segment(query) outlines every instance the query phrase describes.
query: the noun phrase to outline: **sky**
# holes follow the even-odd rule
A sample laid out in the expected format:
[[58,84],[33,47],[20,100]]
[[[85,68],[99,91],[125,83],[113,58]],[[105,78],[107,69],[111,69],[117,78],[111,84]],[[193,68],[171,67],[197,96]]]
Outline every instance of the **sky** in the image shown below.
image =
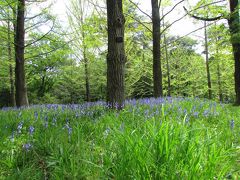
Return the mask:
[[[202,26],[202,23],[201,23],[196,24],[195,22],[194,24],[192,19],[188,17],[185,17],[184,19],[176,23],[171,27],[170,32],[172,34],[181,36],[185,35],[194,30]],[[53,13],[58,15],[61,22],[62,20],[63,24],[67,20],[66,16],[66,12],[67,8],[66,7],[69,1],[70,0],[55,0],[56,2],[53,8]],[[167,16],[166,20],[170,22],[171,22],[177,19],[186,13],[184,12],[183,7],[184,4],[180,4],[178,8]],[[132,0],[135,2],[141,2],[140,6],[139,7],[145,12],[150,15],[151,15],[151,1],[149,0],[140,0],[142,1]],[[176,3],[180,1],[177,0],[173,0],[175,4]],[[169,11],[169,8],[166,8],[166,12]],[[199,35],[201,31],[200,31],[196,33]],[[140,12],[139,12],[140,14],[142,13]],[[195,1],[197,0],[193,0]]]
[[[197,29],[201,27],[203,27],[203,22],[198,22],[192,18],[188,16],[185,17],[185,18],[180,21],[176,22],[172,27],[171,25],[170,32],[168,32],[172,35],[184,36]],[[53,8],[53,13],[58,15],[59,18],[63,25],[64,24],[68,21],[67,20],[66,14],[67,8],[66,7],[70,0],[55,0],[55,4]],[[189,7],[188,5],[194,6],[193,5],[199,0],[190,0],[186,1],[188,4],[181,3],[181,4],[177,6],[177,8],[166,17],[166,21],[172,22],[181,17],[185,14],[185,12],[183,8],[183,6]],[[142,10],[148,14],[151,15],[151,0],[131,0],[136,3],[141,2],[139,6],[141,10]],[[204,37],[204,33],[203,29],[195,32],[190,35],[190,37],[194,39],[202,42],[202,38]],[[196,48],[196,51],[199,53],[203,52],[203,43],[199,43]],[[172,0],[173,3],[172,3],[171,7],[165,9],[165,13],[169,11],[173,5],[180,1],[181,0]],[[141,14],[140,10],[139,13]]]

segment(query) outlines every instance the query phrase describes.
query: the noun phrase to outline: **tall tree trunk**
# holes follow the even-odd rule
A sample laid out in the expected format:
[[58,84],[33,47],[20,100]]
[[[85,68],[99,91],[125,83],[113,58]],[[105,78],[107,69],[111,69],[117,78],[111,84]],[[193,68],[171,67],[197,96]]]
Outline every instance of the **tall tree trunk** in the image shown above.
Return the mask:
[[89,77],[88,64],[88,60],[86,54],[86,48],[84,45],[83,52],[84,50],[83,54],[84,62],[85,76],[85,81],[86,95],[86,101],[89,102],[90,102],[90,90]]
[[165,54],[167,69],[167,78],[168,86],[167,95],[170,96],[171,96],[171,86],[170,71],[170,67],[169,63],[168,52],[166,40],[166,36],[164,35],[165,50]]
[[221,79],[221,75],[220,66],[219,59],[216,61],[218,61],[217,68],[217,72],[218,82],[219,96],[219,101],[222,102],[223,100],[222,86]]
[[10,90],[10,106],[15,106],[16,104],[15,99],[14,84],[13,70],[12,63],[12,50],[11,41],[12,43],[11,34],[10,18],[10,16],[8,16],[9,19],[7,23],[8,33],[7,32],[8,36],[8,51],[9,67],[9,74]]
[[108,32],[108,43],[107,66],[107,101],[109,105],[111,108],[122,109],[122,108],[124,104],[124,89],[125,65],[126,59],[124,45],[124,29],[125,19],[123,14],[122,1],[123,0],[107,0],[107,10]]
[[[171,86],[170,71],[169,59],[168,55],[167,42],[165,32],[163,35],[164,44],[165,48],[164,46],[165,52],[166,63],[167,69],[167,81],[168,85],[167,94],[170,98],[171,94]],[[165,25],[164,19],[163,17],[162,24],[162,25],[164,29]],[[162,10],[162,17],[164,13],[163,12]]]
[[233,52],[235,64],[235,71],[234,75],[235,81],[235,87],[236,99],[235,103],[236,105],[240,105],[240,43],[239,39],[240,33],[239,11],[238,7],[239,5],[238,0],[230,0],[230,10],[231,14],[229,19],[228,22],[230,30],[232,47],[233,48]]
[[162,84],[162,79],[161,60],[160,41],[160,35],[161,37],[160,30],[160,17],[158,0],[151,0],[152,6],[152,26],[153,34],[152,32],[153,44],[153,77],[154,93],[154,97],[160,97],[163,95]]
[[25,17],[24,19],[25,9],[25,0],[18,0],[17,15],[16,29],[15,49],[15,57],[16,61],[15,74],[16,96],[16,103],[17,107],[24,106],[28,106],[27,88],[26,85],[25,78],[24,59],[24,48],[25,36],[24,23]]
[[209,99],[212,99],[212,91],[211,78],[209,64],[209,58],[208,43],[207,29],[207,25],[205,20],[204,22],[204,26],[205,42],[205,47],[206,63],[206,69],[207,75],[208,91],[208,95]]

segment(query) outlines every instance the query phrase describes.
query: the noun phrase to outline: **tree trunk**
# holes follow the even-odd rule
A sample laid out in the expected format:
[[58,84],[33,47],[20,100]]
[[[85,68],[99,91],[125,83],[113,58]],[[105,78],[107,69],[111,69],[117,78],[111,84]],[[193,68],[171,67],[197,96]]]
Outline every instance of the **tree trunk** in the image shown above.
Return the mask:
[[[16,104],[15,99],[14,84],[13,70],[12,63],[12,50],[11,41],[12,43],[11,34],[11,30],[10,21],[9,19],[7,23],[8,33],[8,51],[9,67],[9,74],[10,90],[10,106],[15,106]],[[7,17],[10,19],[10,16]]]
[[233,52],[235,64],[235,74],[234,72],[235,84],[236,101],[235,103],[236,105],[240,105],[240,43],[239,39],[240,31],[239,13],[238,4],[239,6],[238,0],[230,0],[230,10],[231,14],[229,19],[228,22],[230,30],[232,47],[233,47]]
[[15,41],[15,57],[16,61],[15,74],[16,96],[16,103],[17,107],[25,106],[29,106],[28,105],[27,89],[25,79],[24,58],[24,49],[25,35],[24,24],[25,4],[25,0],[18,0],[17,16]]
[[[166,63],[167,69],[167,81],[168,83],[167,96],[169,96],[170,98],[171,94],[171,85],[170,72],[170,68],[168,54],[167,44],[166,40],[166,36],[164,33],[163,37],[164,43],[165,48],[164,46],[165,52]],[[165,28],[165,23],[163,18],[162,23],[163,28]],[[162,10],[162,14],[163,16],[163,12]]]
[[222,89],[221,78],[221,74],[219,60],[218,58],[217,62],[218,60],[217,69],[218,82],[219,96],[219,101],[222,102],[223,102],[223,96]]
[[170,98],[171,94],[171,85],[170,72],[170,68],[168,54],[167,46],[166,39],[165,35],[164,34],[165,49],[166,64],[167,66],[167,77],[168,87],[167,94]]
[[206,62],[206,70],[207,74],[208,90],[208,95],[209,99],[212,99],[212,91],[211,78],[209,64],[209,57],[208,46],[208,42],[207,29],[207,25],[205,20],[204,22],[204,26],[205,42],[205,46]]
[[123,108],[124,102],[124,85],[125,69],[125,65],[126,59],[124,45],[124,29],[125,19],[123,13],[122,4],[122,0],[107,0],[107,10],[108,32],[108,44],[107,67],[107,101],[110,108],[121,109]]
[[152,32],[153,44],[153,77],[154,93],[154,97],[160,97],[163,95],[162,84],[162,79],[161,60],[160,41],[160,35],[161,37],[160,30],[160,16],[159,9],[158,0],[151,0],[152,6],[152,26],[153,34]]
[[88,60],[86,56],[86,49],[84,46],[83,50],[84,48],[83,52],[84,50],[83,54],[84,58],[83,56],[84,60],[84,64],[85,74],[85,80],[86,94],[86,101],[89,102],[90,102],[90,92],[89,77],[88,64]]

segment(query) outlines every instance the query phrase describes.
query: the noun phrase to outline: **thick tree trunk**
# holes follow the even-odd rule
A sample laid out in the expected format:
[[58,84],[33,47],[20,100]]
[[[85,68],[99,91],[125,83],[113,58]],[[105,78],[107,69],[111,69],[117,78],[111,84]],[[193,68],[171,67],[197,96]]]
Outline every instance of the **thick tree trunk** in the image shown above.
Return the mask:
[[212,92],[211,77],[209,65],[209,58],[208,43],[207,29],[207,25],[205,20],[204,22],[204,26],[205,42],[205,47],[206,63],[206,69],[207,75],[208,91],[208,95],[209,99],[212,99]]
[[239,39],[240,33],[239,11],[238,6],[239,5],[238,0],[230,0],[230,11],[231,13],[230,17],[228,21],[231,35],[231,41],[233,49],[233,52],[235,64],[235,71],[234,75],[235,81],[235,85],[236,99],[235,103],[236,105],[240,105],[240,43]]
[[158,0],[151,0],[152,6],[152,21],[153,27],[152,25],[153,34],[152,32],[153,44],[153,77],[154,93],[154,97],[160,97],[163,95],[162,84],[162,78],[161,61],[160,42],[160,35],[161,37],[160,30],[160,17]]
[[[15,100],[14,84],[13,70],[12,63],[12,50],[11,41],[12,43],[11,34],[11,30],[10,21],[9,19],[7,23],[8,29],[8,51],[9,67],[9,74],[10,90],[10,106],[14,106],[16,105]],[[10,20],[10,15],[9,18]]]
[[107,67],[107,101],[110,107],[113,108],[120,109],[123,107],[124,103],[124,85],[125,69],[125,65],[126,59],[124,45],[124,29],[125,19],[123,14],[122,1],[123,0],[107,0],[107,10],[108,32],[108,44]]
[[24,59],[24,49],[25,35],[24,24],[25,4],[25,0],[18,0],[17,16],[15,41],[15,57],[16,61],[15,74],[16,96],[16,103],[17,107],[24,106],[28,106],[27,88],[26,85],[25,78]]

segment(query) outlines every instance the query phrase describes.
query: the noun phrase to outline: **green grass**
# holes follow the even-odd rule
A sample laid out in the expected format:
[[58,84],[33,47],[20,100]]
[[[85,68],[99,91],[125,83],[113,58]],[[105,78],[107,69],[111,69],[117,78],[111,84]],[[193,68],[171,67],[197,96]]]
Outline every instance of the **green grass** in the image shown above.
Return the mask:
[[[125,179],[225,179],[237,179],[240,174],[240,108],[229,105],[222,105],[205,100],[176,98],[174,99],[148,99],[137,101],[131,101],[122,112],[107,111],[104,105],[98,104],[94,105],[70,106],[63,108],[59,106],[37,106],[20,110],[6,110],[0,111],[0,179]],[[35,131],[31,134],[29,129],[32,125]],[[24,146],[28,143],[32,145],[28,150]],[[18,126],[22,122],[22,129]]]

